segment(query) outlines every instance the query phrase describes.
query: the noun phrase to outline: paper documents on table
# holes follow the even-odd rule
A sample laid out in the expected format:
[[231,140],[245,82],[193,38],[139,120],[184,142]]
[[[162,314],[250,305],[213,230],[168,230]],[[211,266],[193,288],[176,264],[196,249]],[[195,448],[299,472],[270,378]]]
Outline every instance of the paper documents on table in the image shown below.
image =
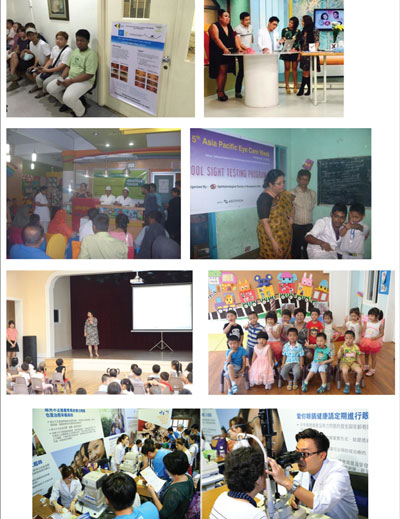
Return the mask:
[[55,519],[76,519],[76,515],[73,514],[69,511],[65,507],[61,513],[58,513],[56,512],[51,515],[50,518]]
[[147,483],[153,486],[154,490],[158,493],[161,489],[165,483],[166,481],[158,477],[153,470],[149,467],[145,468],[140,471],[140,475],[145,479]]

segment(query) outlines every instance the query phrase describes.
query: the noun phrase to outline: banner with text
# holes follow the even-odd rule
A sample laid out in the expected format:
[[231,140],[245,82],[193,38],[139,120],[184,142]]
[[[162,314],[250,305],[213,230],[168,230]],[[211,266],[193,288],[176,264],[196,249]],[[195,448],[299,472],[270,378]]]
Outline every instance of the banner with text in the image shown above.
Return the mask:
[[262,185],[267,172],[275,167],[275,149],[274,145],[261,144],[240,138],[228,136],[215,132],[202,129],[191,129],[191,214],[197,214],[256,207],[256,201],[263,189]]
[[112,22],[111,45],[110,84],[110,95],[150,114],[157,115],[157,108],[160,80],[161,66],[166,36],[167,26],[159,24],[118,22]]

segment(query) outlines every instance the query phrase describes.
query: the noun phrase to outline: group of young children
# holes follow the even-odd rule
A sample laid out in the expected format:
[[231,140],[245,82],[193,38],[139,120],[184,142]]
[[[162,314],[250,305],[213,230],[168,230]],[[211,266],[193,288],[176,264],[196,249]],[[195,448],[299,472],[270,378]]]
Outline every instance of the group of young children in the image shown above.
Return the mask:
[[[178,394],[192,394],[193,372],[193,365],[189,362],[184,371],[182,364],[177,360],[172,360],[170,373],[161,370],[161,366],[155,363],[152,367],[152,374],[148,376],[147,380],[142,379],[143,370],[135,363],[131,365],[131,373],[126,377],[117,378],[121,371],[117,368],[112,368],[102,375],[101,384],[98,389],[97,393],[118,394],[148,393],[153,394],[180,392]],[[51,378],[47,374],[46,362],[40,362],[36,368],[33,364],[32,358],[27,356],[18,368],[18,357],[13,357],[7,372],[7,388],[10,393],[14,391],[16,377],[23,377],[30,392],[33,388],[31,379],[36,378],[41,379],[43,392],[54,393],[54,387]],[[62,358],[57,358],[55,372],[62,374],[62,390],[66,391],[67,387],[72,392],[71,383],[66,377],[66,367]],[[85,388],[81,387],[77,389],[76,394],[88,394]]]
[[[348,394],[350,390],[349,372],[356,373],[355,393],[361,394],[361,381],[364,375],[371,376],[375,374],[377,353],[381,350],[384,331],[383,312],[374,306],[368,312],[368,319],[363,324],[359,308],[352,308],[346,317],[343,326],[336,326],[333,322],[332,312],[328,310],[323,313],[322,320],[319,308],[311,308],[310,320],[306,323],[304,319],[306,312],[300,308],[295,309],[293,317],[289,309],[283,309],[280,323],[275,311],[268,311],[265,318],[265,327],[258,322],[257,312],[251,312],[248,317],[248,322],[244,327],[247,331],[247,341],[246,350],[243,346],[244,331],[241,325],[237,323],[237,314],[233,309],[227,312],[227,322],[222,329],[227,336],[228,349],[224,366],[224,375],[229,385],[228,394],[235,394],[239,391],[236,380],[239,375],[248,371],[249,386],[264,385],[266,390],[270,390],[276,377],[280,377],[287,381],[287,390],[297,390],[305,368],[309,368],[300,389],[307,393],[309,382],[318,372],[322,382],[316,393],[324,393],[327,389],[329,365],[334,367],[335,359],[345,382],[344,393]],[[334,342],[345,339],[336,353]]]
[[192,394],[193,372],[193,364],[189,362],[184,371],[182,365],[177,359],[171,362],[171,368],[170,373],[161,370],[161,366],[155,363],[152,367],[152,374],[148,376],[147,380],[142,380],[143,370],[135,363],[131,365],[131,373],[126,377],[118,378],[120,371],[114,368],[108,369],[106,373],[102,375],[102,383],[99,387],[97,392],[99,393],[132,395],[136,392],[142,394],[147,393],[154,394],[179,392],[179,394]]

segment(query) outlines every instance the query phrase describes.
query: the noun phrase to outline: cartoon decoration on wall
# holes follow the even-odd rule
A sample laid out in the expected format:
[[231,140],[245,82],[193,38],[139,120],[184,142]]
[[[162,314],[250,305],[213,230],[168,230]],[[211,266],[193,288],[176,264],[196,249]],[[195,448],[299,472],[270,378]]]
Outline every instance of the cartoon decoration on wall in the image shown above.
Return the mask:
[[278,274],[277,278],[279,282],[279,294],[294,294],[295,292],[295,282],[297,278],[296,274],[292,274],[289,272],[283,272]]
[[[234,273],[225,271],[210,271],[208,281],[209,299],[215,299],[215,303],[211,303],[213,308],[209,313],[209,319],[226,319],[226,312],[230,309],[235,309],[239,318],[246,318],[251,311],[255,311],[259,315],[263,316],[266,312],[273,310],[277,312],[277,317],[281,317],[282,309],[288,307],[292,309],[301,307],[308,314],[315,303],[327,303],[329,299],[329,283],[327,279],[320,279],[322,273],[314,271],[309,273],[305,272],[303,274],[285,271],[278,273],[260,273],[242,278]],[[312,286],[315,281],[316,287]],[[253,277],[255,284],[251,281]]]

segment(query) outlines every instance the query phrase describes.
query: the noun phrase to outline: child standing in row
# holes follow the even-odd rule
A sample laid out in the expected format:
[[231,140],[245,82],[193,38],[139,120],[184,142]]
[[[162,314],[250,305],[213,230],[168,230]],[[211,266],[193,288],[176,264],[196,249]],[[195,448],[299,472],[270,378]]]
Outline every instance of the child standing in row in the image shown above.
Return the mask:
[[361,359],[361,353],[359,347],[354,343],[355,335],[353,331],[347,330],[345,333],[345,342],[338,351],[338,360],[340,361],[339,368],[343,374],[343,378],[345,382],[344,393],[349,395],[350,391],[349,371],[354,371],[356,374],[356,379],[355,390],[356,394],[361,394],[361,389],[360,384],[363,373],[363,367]]
[[333,320],[333,316],[332,312],[328,310],[324,312],[323,317],[324,325],[323,332],[326,336],[326,344],[331,350],[333,356],[335,355],[334,342],[338,336],[342,335],[341,334],[340,330],[334,325]]
[[[366,376],[371,376],[375,374],[376,362],[376,354],[382,349],[382,340],[384,333],[383,312],[376,307],[372,307],[368,312],[368,320],[362,327],[362,333],[363,337],[359,344],[360,349],[365,355],[365,364]],[[371,354],[371,368],[369,368],[369,357]]]
[[346,316],[345,321],[345,329],[354,331],[355,336],[355,344],[359,344],[361,337],[360,311],[358,307],[350,309],[349,316]]
[[228,337],[231,335],[235,335],[239,341],[239,345],[242,346],[244,333],[242,327],[236,323],[237,318],[237,314],[235,310],[227,310],[227,317],[228,323],[224,323],[223,332],[227,337],[227,346],[229,349],[229,342]]
[[277,315],[275,311],[269,311],[266,316],[266,331],[268,335],[268,343],[273,353],[275,360],[279,362],[282,357],[282,350],[283,346],[280,340],[281,332],[281,325],[277,321]]
[[[304,351],[302,346],[298,342],[298,332],[296,328],[290,328],[288,331],[288,341],[284,346],[282,352],[282,362],[281,375],[283,379],[288,381],[287,390],[297,389],[298,387],[297,380],[300,378],[304,363]],[[291,369],[293,374],[293,383],[290,379],[290,374]]]
[[307,392],[308,388],[308,384],[311,379],[316,373],[320,373],[322,385],[318,388],[317,393],[321,394],[326,391],[328,365],[333,362],[334,358],[331,349],[327,343],[327,337],[325,333],[321,332],[317,334],[316,341],[316,346],[314,354],[314,358],[309,372],[302,386],[302,391]]
[[249,373],[249,379],[250,387],[262,384],[269,390],[274,381],[273,364],[273,356],[271,348],[268,342],[268,334],[261,330],[257,335],[257,343],[254,349],[252,363]]
[[264,332],[264,328],[258,321],[258,317],[257,312],[251,311],[248,316],[249,320],[247,325],[244,325],[244,328],[248,331],[247,340],[247,353],[250,365],[252,362],[254,349],[257,344],[257,334],[260,332]]
[[282,309],[281,328],[281,334],[280,339],[282,343],[283,346],[288,340],[287,334],[290,327],[292,327],[291,321],[292,315],[290,310],[288,309],[284,309],[283,311]]
[[320,310],[317,308],[311,308],[310,314],[311,320],[306,324],[307,332],[307,339],[306,346],[304,349],[305,361],[307,364],[313,360],[314,356],[314,351],[316,347],[316,338],[318,333],[323,332],[324,328],[323,324],[319,320],[320,314]]

